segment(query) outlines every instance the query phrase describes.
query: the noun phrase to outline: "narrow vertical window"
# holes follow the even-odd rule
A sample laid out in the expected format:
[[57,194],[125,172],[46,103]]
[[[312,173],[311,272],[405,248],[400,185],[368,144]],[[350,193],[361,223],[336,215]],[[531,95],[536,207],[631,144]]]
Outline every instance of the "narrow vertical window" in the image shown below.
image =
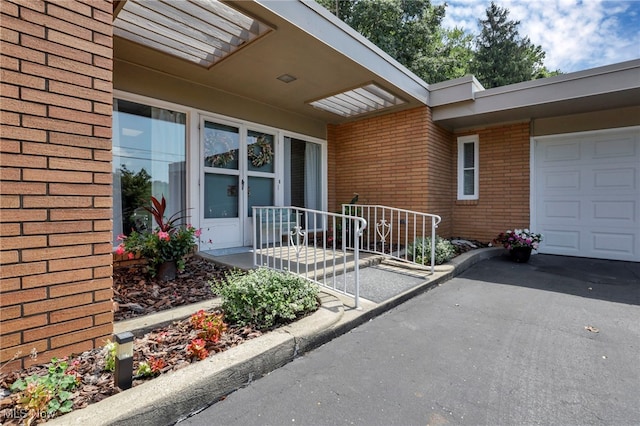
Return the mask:
[[478,162],[479,140],[478,135],[458,137],[458,194],[457,198],[460,200],[474,200],[478,199],[478,180],[479,182]]

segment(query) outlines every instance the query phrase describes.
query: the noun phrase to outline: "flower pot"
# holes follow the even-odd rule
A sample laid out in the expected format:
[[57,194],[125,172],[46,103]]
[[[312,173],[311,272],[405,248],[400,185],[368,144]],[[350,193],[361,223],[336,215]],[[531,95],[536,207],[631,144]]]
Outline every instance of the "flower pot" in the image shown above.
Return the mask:
[[510,248],[509,252],[511,260],[520,263],[524,263],[528,262],[531,254],[532,248],[530,247],[515,247],[511,249]]
[[166,261],[158,265],[157,272],[157,276],[160,281],[170,281],[176,279],[177,268],[176,261],[170,260],[172,261]]

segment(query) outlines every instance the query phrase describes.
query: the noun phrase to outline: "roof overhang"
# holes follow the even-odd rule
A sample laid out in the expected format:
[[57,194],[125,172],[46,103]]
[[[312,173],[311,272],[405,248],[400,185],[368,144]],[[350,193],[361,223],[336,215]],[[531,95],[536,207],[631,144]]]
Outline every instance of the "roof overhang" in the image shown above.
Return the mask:
[[[339,123],[364,117],[426,105],[428,101],[428,85],[370,42],[315,2],[294,1],[245,1],[185,0],[174,2],[159,0],[130,0],[114,3],[114,61],[138,66],[180,79],[328,123]],[[355,90],[369,92],[372,86],[385,100],[376,107],[362,106],[351,108],[348,114],[340,114],[315,107],[313,103]],[[211,40],[211,21],[227,9],[239,14],[238,23],[231,17],[227,25],[243,27],[229,39]],[[186,17],[199,9],[209,18],[178,21],[174,19],[171,27],[163,14]],[[233,52],[233,44],[242,47]]]
[[499,123],[534,119],[636,106],[640,105],[640,59],[573,73],[485,90],[472,76],[436,84],[430,86],[432,113],[433,120],[444,127],[451,129],[457,129],[484,126]]

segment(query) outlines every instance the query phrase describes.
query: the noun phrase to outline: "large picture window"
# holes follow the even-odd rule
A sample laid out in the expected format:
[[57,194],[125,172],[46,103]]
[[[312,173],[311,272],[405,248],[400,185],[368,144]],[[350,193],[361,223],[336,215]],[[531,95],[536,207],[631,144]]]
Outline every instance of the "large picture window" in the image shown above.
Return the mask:
[[149,206],[151,195],[159,199],[164,196],[167,201],[167,217],[185,209],[186,163],[186,114],[166,109],[114,98],[113,123],[113,198],[114,246],[118,235],[123,234],[128,235],[133,229],[138,230],[151,229],[155,226],[152,222],[152,216],[142,207]]
[[458,200],[476,200],[479,198],[478,193],[479,174],[478,161],[479,140],[478,135],[458,137]]

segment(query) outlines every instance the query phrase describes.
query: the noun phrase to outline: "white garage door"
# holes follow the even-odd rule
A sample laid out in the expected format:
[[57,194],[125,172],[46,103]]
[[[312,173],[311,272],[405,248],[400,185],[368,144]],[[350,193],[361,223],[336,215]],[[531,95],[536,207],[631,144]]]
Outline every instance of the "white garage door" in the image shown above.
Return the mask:
[[534,153],[532,199],[532,229],[545,235],[539,251],[543,253],[631,261],[640,261],[640,127],[600,132],[592,132],[560,136],[534,138]]

